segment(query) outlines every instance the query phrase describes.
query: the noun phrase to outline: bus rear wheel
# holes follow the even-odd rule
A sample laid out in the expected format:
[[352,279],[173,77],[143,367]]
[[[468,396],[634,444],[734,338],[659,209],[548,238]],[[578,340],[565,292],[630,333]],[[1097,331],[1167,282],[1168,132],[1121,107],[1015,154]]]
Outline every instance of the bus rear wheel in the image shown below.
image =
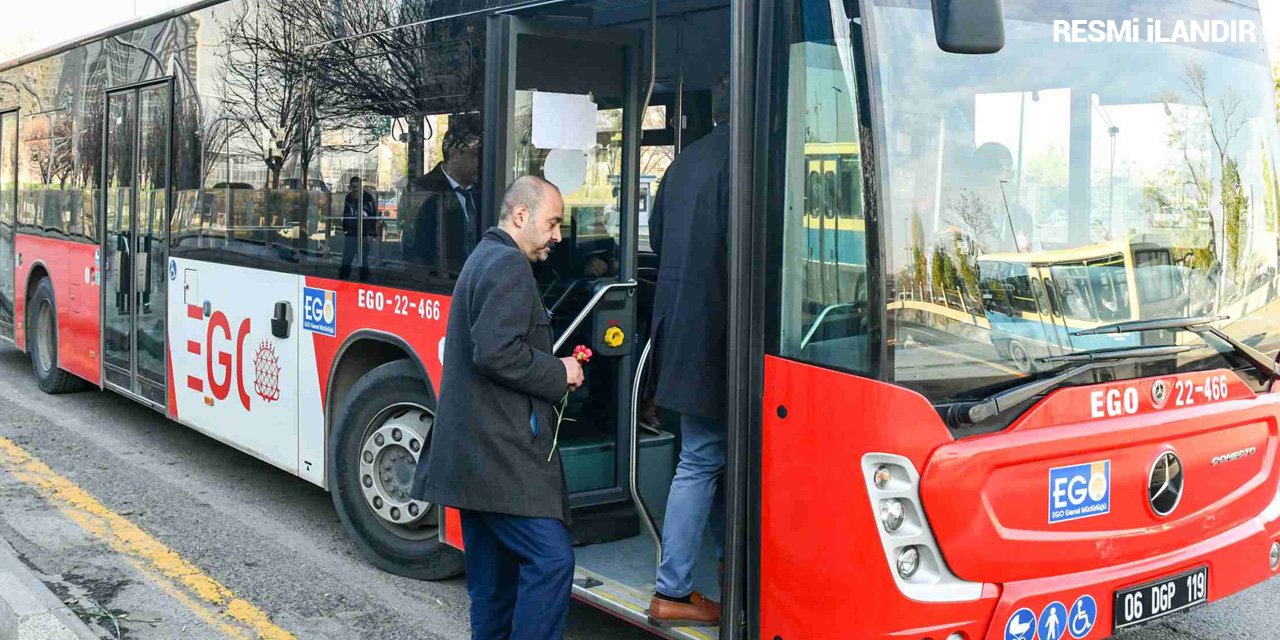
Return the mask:
[[416,463],[428,451],[430,431],[434,417],[430,394],[417,366],[409,360],[399,360],[375,368],[357,381],[336,411],[330,456],[331,495],[343,526],[362,553],[371,563],[390,573],[423,580],[441,580],[459,575],[464,568],[461,553],[438,540],[438,517],[436,505],[408,498]]
[[26,340],[33,367],[40,389],[46,393],[55,394],[80,390],[86,387],[86,382],[58,367],[58,335],[56,302],[51,281],[47,278],[41,278],[37,284],[27,306]]

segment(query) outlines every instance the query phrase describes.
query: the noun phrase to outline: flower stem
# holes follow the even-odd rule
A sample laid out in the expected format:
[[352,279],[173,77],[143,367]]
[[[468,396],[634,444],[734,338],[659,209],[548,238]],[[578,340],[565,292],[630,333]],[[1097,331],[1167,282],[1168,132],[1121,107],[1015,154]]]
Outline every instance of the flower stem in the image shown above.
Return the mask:
[[552,446],[547,459],[547,463],[551,461],[554,455],[558,442],[558,434],[561,422],[563,421],[563,415],[566,407],[568,396],[568,391],[566,391],[560,402],[559,406],[556,410],[556,423],[554,429]]

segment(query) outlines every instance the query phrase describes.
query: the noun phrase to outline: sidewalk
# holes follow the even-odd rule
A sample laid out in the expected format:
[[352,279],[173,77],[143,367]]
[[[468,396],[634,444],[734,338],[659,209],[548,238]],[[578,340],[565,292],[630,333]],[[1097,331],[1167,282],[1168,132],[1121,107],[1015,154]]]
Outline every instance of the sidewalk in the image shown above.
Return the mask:
[[21,562],[7,541],[0,540],[0,640],[100,640],[99,636],[95,634],[37,578],[26,565]]

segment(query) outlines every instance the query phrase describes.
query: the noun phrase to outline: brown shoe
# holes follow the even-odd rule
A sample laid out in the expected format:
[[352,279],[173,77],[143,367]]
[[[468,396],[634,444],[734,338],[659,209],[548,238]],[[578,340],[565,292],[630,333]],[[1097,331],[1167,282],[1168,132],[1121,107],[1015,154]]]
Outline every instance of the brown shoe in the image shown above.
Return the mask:
[[654,596],[647,611],[649,624],[658,627],[710,627],[719,626],[720,618],[720,604],[695,591],[691,595],[691,604],[670,601]]

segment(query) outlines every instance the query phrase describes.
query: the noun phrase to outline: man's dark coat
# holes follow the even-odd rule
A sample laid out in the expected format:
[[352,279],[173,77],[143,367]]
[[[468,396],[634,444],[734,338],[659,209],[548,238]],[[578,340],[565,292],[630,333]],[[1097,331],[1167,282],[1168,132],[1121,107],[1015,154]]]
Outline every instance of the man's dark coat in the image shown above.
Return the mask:
[[[458,508],[520,516],[555,518],[568,522],[569,510],[559,450],[551,457],[555,417],[553,403],[558,403],[567,389],[565,366],[551,353],[552,341],[549,319],[536,286],[531,265],[512,237],[493,227],[486,232],[464,266],[451,299],[437,412],[431,434],[429,451],[421,459],[414,478],[412,497]],[[538,432],[535,436],[530,422],[531,411],[537,414]]]
[[424,175],[414,185],[415,191],[424,192],[425,198],[419,208],[411,235],[407,240],[406,259],[429,267],[438,267],[449,273],[456,273],[461,270],[467,258],[468,235],[474,243],[478,235],[480,205],[478,188],[471,189],[476,215],[471,216],[470,225],[457,195],[440,164]]
[[722,420],[726,415],[727,319],[728,276],[727,271],[727,236],[730,174],[729,169],[729,127],[722,124],[683,151],[665,173],[649,219],[650,245],[660,258],[651,327],[657,337],[658,377],[655,400],[658,405],[680,413]]

